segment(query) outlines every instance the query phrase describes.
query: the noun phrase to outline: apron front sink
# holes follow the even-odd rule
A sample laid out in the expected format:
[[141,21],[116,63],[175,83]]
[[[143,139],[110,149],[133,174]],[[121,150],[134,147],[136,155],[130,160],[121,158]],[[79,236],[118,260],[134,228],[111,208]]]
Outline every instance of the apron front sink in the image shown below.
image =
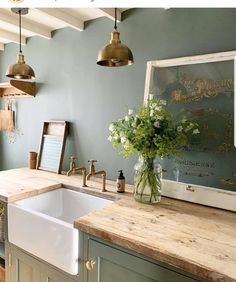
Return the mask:
[[91,212],[109,205],[112,201],[97,197],[87,194],[63,188],[55,190],[12,203],[8,204],[8,233],[9,241],[19,247],[68,273],[75,275],[79,273],[79,266],[78,259],[80,254],[79,245],[79,231],[73,227],[74,220]]

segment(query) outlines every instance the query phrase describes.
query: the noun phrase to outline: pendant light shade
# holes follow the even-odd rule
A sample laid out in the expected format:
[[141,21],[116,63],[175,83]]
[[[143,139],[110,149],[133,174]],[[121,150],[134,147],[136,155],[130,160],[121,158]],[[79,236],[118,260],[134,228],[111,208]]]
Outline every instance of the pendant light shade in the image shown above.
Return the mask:
[[98,54],[97,64],[101,66],[112,67],[116,67],[130,65],[134,62],[132,53],[130,49],[125,45],[120,43],[122,42],[121,41],[119,37],[120,33],[117,30],[117,24],[116,26],[117,19],[117,10],[115,7],[115,24],[114,29],[111,33],[111,37],[110,44],[107,45],[101,49],[100,50]]
[[26,8],[14,8],[11,10],[15,13],[19,14],[19,46],[20,48],[19,53],[17,56],[17,61],[16,63],[11,65],[7,68],[6,75],[8,77],[15,79],[33,79],[35,78],[35,74],[33,70],[29,65],[25,64],[24,57],[24,56],[21,49],[21,15],[24,15],[28,13],[28,9]]
[[6,76],[10,78],[21,79],[33,79],[35,78],[35,74],[33,70],[29,65],[25,64],[24,57],[25,56],[21,53],[20,52],[17,56],[17,63],[15,64],[10,65],[7,69],[6,74]]

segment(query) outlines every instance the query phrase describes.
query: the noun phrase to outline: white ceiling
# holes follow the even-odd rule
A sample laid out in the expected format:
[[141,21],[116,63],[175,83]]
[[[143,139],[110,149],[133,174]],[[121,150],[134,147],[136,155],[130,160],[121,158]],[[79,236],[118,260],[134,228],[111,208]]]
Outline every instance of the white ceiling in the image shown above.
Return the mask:
[[[114,9],[110,8],[42,8],[38,9],[34,8],[30,8],[27,15],[22,16],[22,44],[26,44],[26,38],[33,36],[40,36],[49,39],[51,38],[52,31],[65,27],[69,26],[77,30],[82,31],[84,30],[84,22],[90,20],[105,16],[113,20],[114,20]],[[19,43],[19,16],[15,14],[8,8],[0,8],[0,50],[4,50],[4,45],[10,42]],[[127,9],[118,9],[117,12],[118,21],[121,21],[121,13]]]

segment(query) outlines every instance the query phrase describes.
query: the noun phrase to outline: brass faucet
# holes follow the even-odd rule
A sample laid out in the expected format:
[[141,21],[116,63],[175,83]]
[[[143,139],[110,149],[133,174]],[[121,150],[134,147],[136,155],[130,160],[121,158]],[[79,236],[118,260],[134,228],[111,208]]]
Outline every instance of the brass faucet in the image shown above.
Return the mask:
[[70,164],[70,168],[68,172],[67,171],[67,176],[69,176],[73,174],[75,174],[80,171],[82,172],[82,180],[83,178],[82,183],[83,181],[82,186],[83,187],[87,187],[86,182],[86,167],[82,166],[80,167],[76,167],[75,161],[76,159],[76,157],[72,156],[69,158],[71,159]]
[[87,180],[87,181],[92,177],[99,175],[103,176],[102,177],[103,182],[102,187],[102,192],[106,192],[107,191],[105,187],[106,185],[106,172],[103,170],[95,172],[97,171],[95,171],[94,162],[97,162],[97,160],[89,160],[90,166],[89,173],[86,178]]

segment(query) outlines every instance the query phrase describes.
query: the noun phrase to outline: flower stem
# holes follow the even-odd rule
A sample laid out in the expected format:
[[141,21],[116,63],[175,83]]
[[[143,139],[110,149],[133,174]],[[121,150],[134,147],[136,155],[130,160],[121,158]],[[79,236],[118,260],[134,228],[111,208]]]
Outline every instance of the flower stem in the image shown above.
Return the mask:
[[160,201],[160,200],[161,192],[160,194],[161,186],[161,171],[160,167],[156,167],[154,164],[154,159],[152,158],[144,158],[136,165],[135,180],[135,199],[138,201],[146,203],[151,203]]

